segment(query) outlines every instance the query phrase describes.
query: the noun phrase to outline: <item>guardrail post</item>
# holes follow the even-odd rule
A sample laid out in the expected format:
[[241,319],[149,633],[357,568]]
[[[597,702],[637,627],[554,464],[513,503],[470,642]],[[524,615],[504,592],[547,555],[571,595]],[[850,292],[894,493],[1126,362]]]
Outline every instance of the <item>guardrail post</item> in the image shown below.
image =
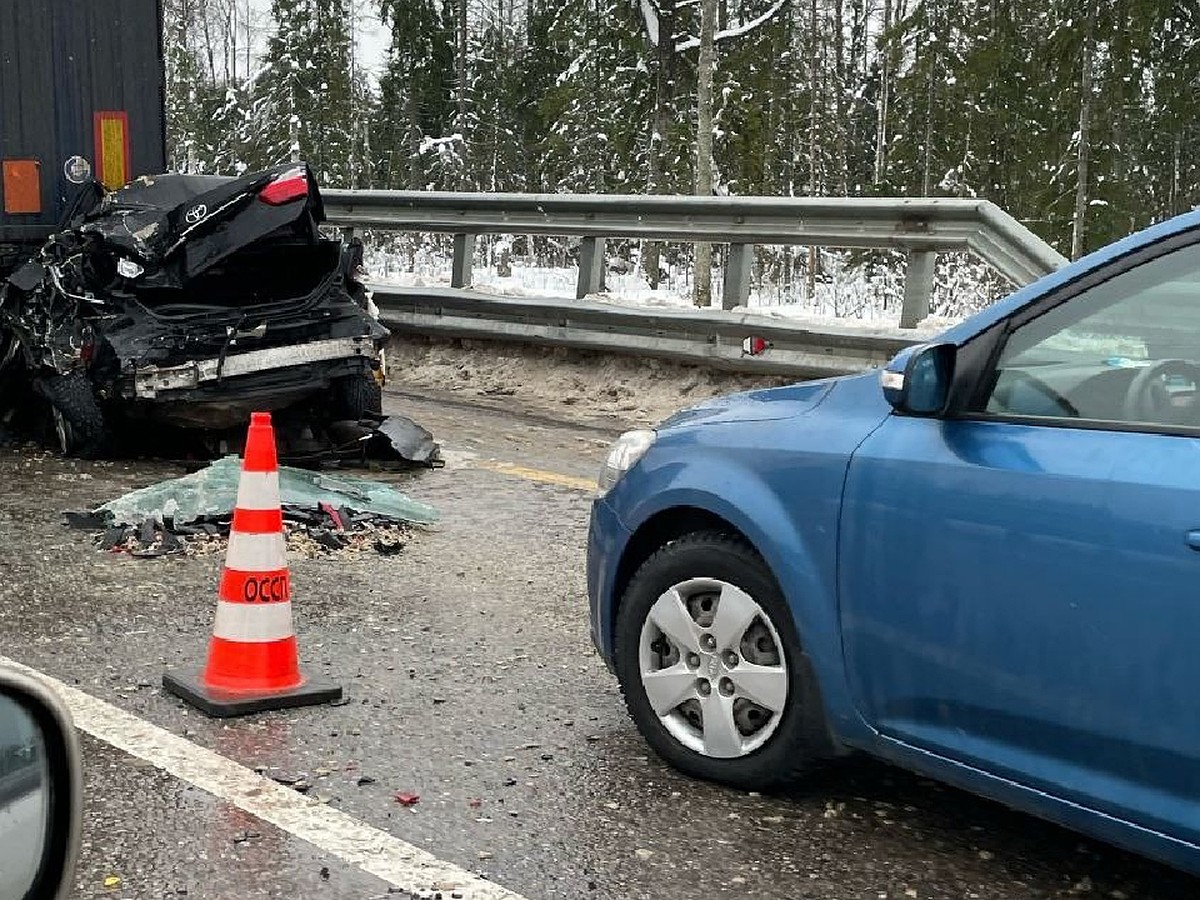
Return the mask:
[[604,283],[604,239],[597,237],[584,237],[581,241],[579,253],[579,271],[577,285],[576,298],[581,299],[588,295],[602,290]]
[[929,251],[908,251],[907,258],[904,294],[900,320],[900,328],[914,328],[929,315],[930,303],[934,280],[936,253]]
[[453,252],[451,282],[451,286],[455,288],[464,288],[472,285],[472,268],[475,246],[475,235],[470,233],[455,233],[453,237]]
[[722,307],[726,311],[747,304],[750,291],[754,250],[754,244],[728,244],[724,269]]

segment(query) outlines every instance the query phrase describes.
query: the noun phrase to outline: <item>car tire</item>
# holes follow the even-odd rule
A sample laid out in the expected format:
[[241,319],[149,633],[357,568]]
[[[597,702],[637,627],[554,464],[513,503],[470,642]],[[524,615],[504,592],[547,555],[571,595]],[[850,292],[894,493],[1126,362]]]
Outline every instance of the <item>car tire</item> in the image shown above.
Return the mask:
[[[775,789],[794,781],[834,751],[812,666],[802,648],[783,595],[763,559],[740,537],[718,532],[698,532],[669,543],[646,561],[633,576],[621,601],[616,624],[616,670],[629,713],[642,735],[662,759],[685,774],[747,790]],[[738,636],[733,658],[727,656],[733,644],[698,647],[698,653],[688,654],[656,626],[674,597],[679,597],[701,644],[723,631]],[[768,675],[758,699],[768,698],[781,708],[774,712],[743,696],[750,677]],[[729,617],[755,615],[740,632],[716,616],[729,595]],[[649,697],[646,681],[661,672],[673,682],[657,681],[658,712]],[[708,709],[714,710],[713,722],[727,725],[709,734],[703,726]],[[685,676],[697,675],[694,698]],[[685,698],[678,706],[660,715],[676,697]],[[763,668],[750,668],[751,657],[764,664]],[[672,630],[688,630],[687,624],[670,626]],[[708,684],[708,694],[701,695],[702,681]],[[743,597],[758,605],[756,614]],[[679,684],[660,693],[667,682]],[[786,700],[779,699],[786,685]]]
[[383,417],[382,408],[382,389],[372,372],[338,379],[333,386],[333,407],[336,413],[336,418],[359,421],[365,418],[379,419]]
[[65,455],[86,458],[95,458],[103,452],[107,438],[107,426],[90,381],[83,372],[76,371],[65,374],[50,376],[39,381],[39,391],[50,403],[54,428],[60,449]]

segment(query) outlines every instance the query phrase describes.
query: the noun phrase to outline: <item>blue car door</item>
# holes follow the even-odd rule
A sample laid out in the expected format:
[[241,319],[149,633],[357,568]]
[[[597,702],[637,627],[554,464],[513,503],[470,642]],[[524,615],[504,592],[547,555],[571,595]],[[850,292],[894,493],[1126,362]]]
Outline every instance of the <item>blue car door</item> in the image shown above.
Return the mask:
[[854,698],[864,718],[885,738],[1033,786],[1055,796],[1193,841],[1200,841],[1200,488],[1200,249],[1195,236],[1112,263],[1089,279],[1044,298],[961,349],[951,410],[939,419],[893,415],[865,441],[850,462],[839,544],[839,588],[845,657]]

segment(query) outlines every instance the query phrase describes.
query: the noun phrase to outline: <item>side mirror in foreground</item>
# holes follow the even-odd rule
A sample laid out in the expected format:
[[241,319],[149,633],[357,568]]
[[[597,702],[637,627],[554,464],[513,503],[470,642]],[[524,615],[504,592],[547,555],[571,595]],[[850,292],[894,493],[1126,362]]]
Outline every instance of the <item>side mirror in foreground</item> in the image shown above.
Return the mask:
[[69,896],[80,841],[82,782],[79,746],[70,717],[61,701],[44,685],[22,674],[0,667],[0,900],[56,900]]

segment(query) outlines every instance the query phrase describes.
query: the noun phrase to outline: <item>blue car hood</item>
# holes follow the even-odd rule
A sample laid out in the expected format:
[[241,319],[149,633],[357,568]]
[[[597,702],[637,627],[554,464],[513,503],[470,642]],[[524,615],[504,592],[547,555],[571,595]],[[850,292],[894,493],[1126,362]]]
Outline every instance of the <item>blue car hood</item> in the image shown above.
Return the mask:
[[810,411],[819,405],[842,378],[830,378],[779,387],[720,396],[676,413],[657,426],[659,430],[681,426],[776,420],[793,417]]

